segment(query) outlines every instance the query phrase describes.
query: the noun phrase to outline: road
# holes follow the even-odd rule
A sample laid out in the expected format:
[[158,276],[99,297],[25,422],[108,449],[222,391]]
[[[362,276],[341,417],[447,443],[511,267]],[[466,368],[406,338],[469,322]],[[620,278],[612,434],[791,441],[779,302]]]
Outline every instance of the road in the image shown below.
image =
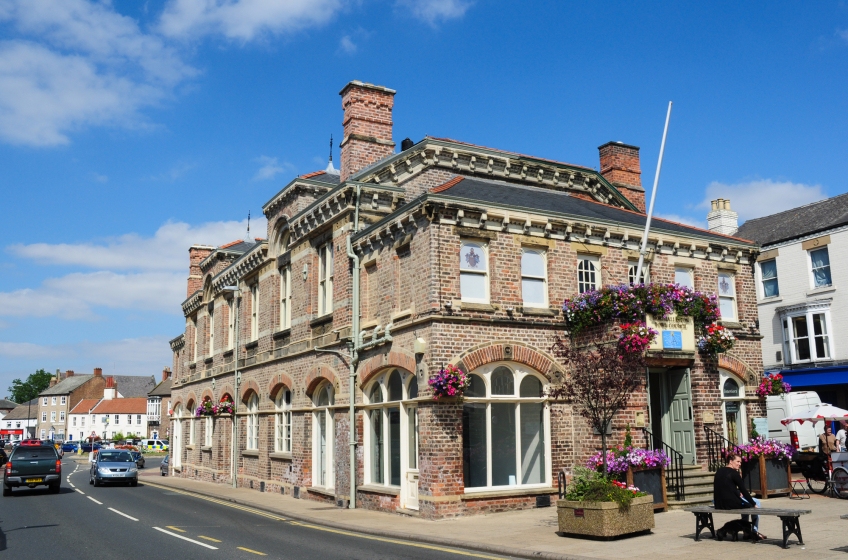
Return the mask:
[[[146,484],[143,476],[136,488],[120,486],[94,487],[88,484],[88,463],[63,460],[62,492],[51,495],[46,488],[16,489],[10,497],[0,498],[0,556],[39,558],[63,558],[93,560],[121,557],[136,558],[144,556],[207,560],[211,558],[255,560],[259,557],[297,559],[390,559],[455,560],[475,558],[499,559],[496,555],[452,549],[340,531],[298,522],[242,506],[208,499]],[[161,458],[149,458],[146,468],[158,470]],[[391,516],[386,515],[386,522],[391,523]]]

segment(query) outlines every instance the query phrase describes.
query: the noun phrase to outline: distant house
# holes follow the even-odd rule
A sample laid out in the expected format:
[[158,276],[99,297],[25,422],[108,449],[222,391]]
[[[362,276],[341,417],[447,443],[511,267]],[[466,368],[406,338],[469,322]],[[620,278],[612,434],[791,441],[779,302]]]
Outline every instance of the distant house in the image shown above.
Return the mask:
[[848,193],[772,215],[747,221],[739,229],[737,235],[757,242],[762,247],[755,269],[758,314],[762,336],[762,357],[765,372],[781,372],[794,389],[815,390],[823,401],[842,407],[848,406],[848,346],[842,343],[848,330],[848,200]]
[[27,402],[16,406],[12,411],[5,415],[0,423],[0,437],[6,441],[16,442],[28,438],[34,437],[36,422],[38,405],[37,398]]
[[12,401],[5,399],[0,399],[0,421],[9,413],[15,408],[19,405]]
[[167,438],[169,433],[170,419],[171,387],[172,381],[170,368],[163,368],[162,381],[148,394],[147,405],[148,429],[147,437],[156,439],[161,438]]

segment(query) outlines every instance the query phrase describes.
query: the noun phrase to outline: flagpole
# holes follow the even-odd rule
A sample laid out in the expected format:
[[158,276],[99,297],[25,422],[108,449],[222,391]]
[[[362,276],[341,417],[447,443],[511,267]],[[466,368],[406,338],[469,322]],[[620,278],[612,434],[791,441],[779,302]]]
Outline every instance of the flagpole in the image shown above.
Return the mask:
[[647,251],[648,236],[650,228],[661,169],[672,107],[672,102],[669,101],[667,113],[655,177],[647,216],[645,228],[641,242],[640,252],[635,279],[636,283],[639,283],[642,277],[642,273],[645,255]]

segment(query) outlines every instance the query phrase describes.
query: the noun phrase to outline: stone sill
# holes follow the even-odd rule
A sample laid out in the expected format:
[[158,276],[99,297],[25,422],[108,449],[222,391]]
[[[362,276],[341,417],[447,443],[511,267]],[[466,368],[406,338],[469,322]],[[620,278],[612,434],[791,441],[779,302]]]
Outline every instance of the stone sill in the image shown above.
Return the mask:
[[310,328],[313,328],[333,321],[333,313],[329,313],[322,316],[314,318],[315,319],[310,320],[309,324]]
[[245,344],[244,347],[247,350],[254,348],[256,348],[259,344],[259,339],[252,341]]
[[276,332],[272,334],[272,339],[276,340],[282,338],[291,334],[291,328],[287,328]]
[[204,446],[200,448],[202,452],[211,452],[212,448],[211,446]]
[[814,296],[835,291],[836,291],[836,287],[832,284],[828,286],[824,286],[809,290],[806,293],[807,296]]
[[193,444],[189,444],[187,445],[186,446],[186,450],[193,450],[195,449],[195,445]]
[[483,303],[478,303],[460,301],[460,310],[465,311],[473,311],[494,312],[498,310],[494,305]]
[[291,453],[286,453],[278,452],[280,453],[274,452],[276,453],[270,453],[269,456],[271,459],[284,460],[289,460],[289,461],[293,459],[293,457]]
[[334,489],[330,488],[323,488],[315,486],[305,488],[309,492],[319,494],[335,498],[335,493]]
[[557,494],[559,489],[553,488],[522,488],[524,489],[502,490],[498,490],[475,492],[467,492],[459,497],[464,501],[478,499],[485,499],[500,498],[522,496],[527,496],[551,494]]
[[259,451],[257,450],[243,450],[241,453],[242,456],[253,457],[259,457]]
[[521,307],[519,311],[525,315],[538,316],[548,316],[552,317],[557,315],[557,311],[553,309],[541,307]]
[[762,298],[758,301],[758,305],[764,305],[782,302],[783,298],[780,296],[774,296],[766,298]]
[[718,323],[723,326],[730,329],[743,329],[744,325],[741,323],[734,321],[721,321],[722,320],[718,321]]
[[370,485],[361,485],[356,487],[357,491],[380,494],[395,496],[400,496],[400,488],[396,487],[377,485]]
[[214,358],[213,357],[209,357],[204,360],[204,364],[209,364],[213,362],[214,360]]

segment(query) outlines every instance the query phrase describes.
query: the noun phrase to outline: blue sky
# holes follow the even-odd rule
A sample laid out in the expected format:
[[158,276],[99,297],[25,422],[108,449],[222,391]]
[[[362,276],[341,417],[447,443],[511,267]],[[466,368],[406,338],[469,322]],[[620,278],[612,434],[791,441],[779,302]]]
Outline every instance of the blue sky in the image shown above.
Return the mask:
[[0,396],[12,379],[40,368],[127,374],[155,374],[172,361],[167,341],[184,329],[179,304],[185,296],[188,245],[195,243],[219,244],[244,236],[248,211],[253,215],[252,233],[262,235],[261,205],[294,176],[326,166],[329,136],[341,137],[340,89],[352,78],[396,88],[394,140],[434,135],[595,167],[598,146],[612,139],[642,146],[643,183],[652,183],[667,102],[675,102],[657,204],[658,214],[703,226],[709,199],[726,196],[744,221],[847,191],[844,167],[848,142],[848,5],[844,2],[577,3],[444,0],[113,0],[0,0],[0,159],[3,168],[0,248]]

